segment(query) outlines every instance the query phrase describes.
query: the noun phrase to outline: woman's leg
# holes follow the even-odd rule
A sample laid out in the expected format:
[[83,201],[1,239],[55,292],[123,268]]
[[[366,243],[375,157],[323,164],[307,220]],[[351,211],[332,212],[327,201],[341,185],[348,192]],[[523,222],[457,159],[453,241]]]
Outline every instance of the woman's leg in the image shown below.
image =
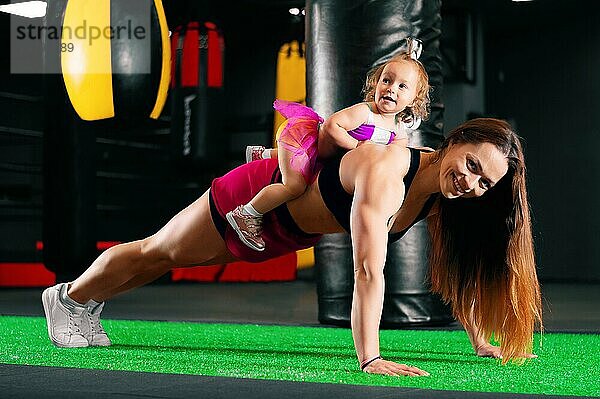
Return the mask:
[[235,259],[229,253],[211,218],[207,191],[196,201],[180,212],[155,234],[145,239],[115,246],[102,253],[82,275],[71,283],[68,293],[69,297],[80,303],[86,303],[91,299],[101,302],[123,292],[147,283],[159,277],[174,267],[189,266],[203,264],[219,263]]
[[[167,272],[159,269],[160,270],[152,270],[137,275],[122,285],[106,293],[105,292],[106,298],[111,298],[117,295],[138,287],[142,286],[155,280],[163,275]],[[229,254],[226,255],[211,259],[212,260],[199,264],[188,265],[191,267],[198,266],[208,266],[229,263],[238,259]]]

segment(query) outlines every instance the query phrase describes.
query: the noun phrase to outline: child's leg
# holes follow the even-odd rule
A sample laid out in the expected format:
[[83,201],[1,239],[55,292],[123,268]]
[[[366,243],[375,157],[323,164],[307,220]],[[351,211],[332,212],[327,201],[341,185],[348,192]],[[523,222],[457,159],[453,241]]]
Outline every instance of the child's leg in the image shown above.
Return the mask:
[[306,183],[301,173],[291,168],[291,161],[292,153],[281,148],[277,151],[282,179],[282,183],[277,183],[266,186],[247,204],[241,205],[226,214],[226,219],[235,231],[242,242],[249,247],[257,251],[263,251],[265,248],[265,243],[260,235],[262,228],[262,215],[280,205],[301,195],[306,189]]
[[266,148],[263,153],[263,157],[266,158],[278,159],[278,152],[277,148]]
[[246,163],[252,162],[258,160],[272,158],[277,159],[277,149],[267,148],[260,146],[252,145],[246,147]]
[[274,209],[274,208],[303,194],[306,189],[306,182],[302,174],[291,167],[291,161],[292,153],[280,147],[276,150],[271,148],[271,153],[276,153],[279,161],[279,165],[282,176],[282,183],[277,183],[264,187],[249,203],[259,214],[263,214]]
[[336,154],[338,148],[336,144],[326,135],[324,130],[323,125],[321,125],[318,132],[318,157],[322,159],[326,159]]

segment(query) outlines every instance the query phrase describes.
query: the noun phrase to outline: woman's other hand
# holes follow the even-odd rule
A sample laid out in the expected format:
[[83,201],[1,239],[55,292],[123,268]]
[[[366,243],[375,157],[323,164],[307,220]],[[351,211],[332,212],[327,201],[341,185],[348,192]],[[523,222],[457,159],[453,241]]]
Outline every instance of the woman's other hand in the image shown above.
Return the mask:
[[[482,357],[498,358],[501,359],[502,357],[500,347],[492,345],[488,343],[483,344],[479,345],[475,349],[477,356]],[[523,354],[518,357],[529,358],[537,358],[537,355],[533,354]]]

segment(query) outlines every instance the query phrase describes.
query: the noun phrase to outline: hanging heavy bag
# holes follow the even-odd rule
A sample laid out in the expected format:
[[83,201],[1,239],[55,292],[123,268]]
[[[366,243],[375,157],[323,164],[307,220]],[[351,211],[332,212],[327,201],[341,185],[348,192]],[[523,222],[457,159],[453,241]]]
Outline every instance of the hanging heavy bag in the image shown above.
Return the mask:
[[[306,73],[306,65],[304,44],[295,40],[283,44],[278,51],[275,98],[283,100],[296,102],[305,104],[306,94],[306,83],[305,79]],[[274,145],[276,145],[276,132],[285,119],[280,113],[275,112],[274,123]]]
[[170,74],[170,48],[167,23],[161,0],[127,0],[61,1],[54,0],[49,3],[46,23],[48,28],[61,27],[60,47],[51,49],[60,57],[60,68],[69,100],[80,119],[91,121],[116,117],[125,119],[150,118],[157,119],[165,104]]
[[228,143],[222,129],[223,75],[224,45],[223,35],[216,25],[210,22],[192,22],[175,28],[171,38],[173,72],[171,80],[172,109],[171,116],[172,157],[176,162],[191,165],[211,166],[223,160]]
[[[432,111],[430,119],[409,133],[410,144],[436,147],[442,139],[443,106],[439,100],[442,83],[439,43],[441,20],[440,15],[441,1],[415,2],[404,0],[392,0],[384,2],[356,1],[351,8],[342,0],[308,0],[306,4],[307,18],[307,103],[322,115],[327,115],[357,102],[361,83],[369,68],[386,60],[401,50],[407,37],[416,37],[424,42],[422,61],[429,75],[431,85],[436,89],[432,97]],[[428,240],[426,224],[422,221],[413,226],[399,242],[389,244],[384,272],[386,287],[381,323],[388,326],[439,325],[454,321],[449,308],[429,292],[426,280],[428,266],[426,249]],[[315,260],[320,323],[349,326],[354,282],[351,240],[347,234],[325,235],[315,247]]]
[[170,47],[167,24],[161,0],[48,0],[45,19],[43,40],[45,118],[44,129],[43,193],[44,197],[43,220],[44,264],[56,273],[58,281],[67,281],[80,274],[96,255],[95,141],[97,129],[106,129],[116,125],[114,118],[134,121],[149,118],[158,119],[165,103],[170,75]]

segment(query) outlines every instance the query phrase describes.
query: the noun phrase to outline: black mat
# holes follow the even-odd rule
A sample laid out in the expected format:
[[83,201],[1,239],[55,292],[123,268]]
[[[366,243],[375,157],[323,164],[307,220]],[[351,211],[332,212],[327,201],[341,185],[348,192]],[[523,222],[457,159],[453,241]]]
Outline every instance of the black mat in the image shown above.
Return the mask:
[[306,399],[340,398],[349,399],[376,399],[383,398],[414,399],[430,398],[441,399],[473,399],[477,398],[492,399],[528,399],[539,398],[547,399],[582,398],[571,396],[522,395],[515,394],[425,390],[410,388],[399,388],[289,382],[285,381],[257,380],[170,374],[148,373],[44,367],[17,366],[0,364],[0,398],[79,398],[83,399],[98,398],[162,398],[263,399],[299,398]]

